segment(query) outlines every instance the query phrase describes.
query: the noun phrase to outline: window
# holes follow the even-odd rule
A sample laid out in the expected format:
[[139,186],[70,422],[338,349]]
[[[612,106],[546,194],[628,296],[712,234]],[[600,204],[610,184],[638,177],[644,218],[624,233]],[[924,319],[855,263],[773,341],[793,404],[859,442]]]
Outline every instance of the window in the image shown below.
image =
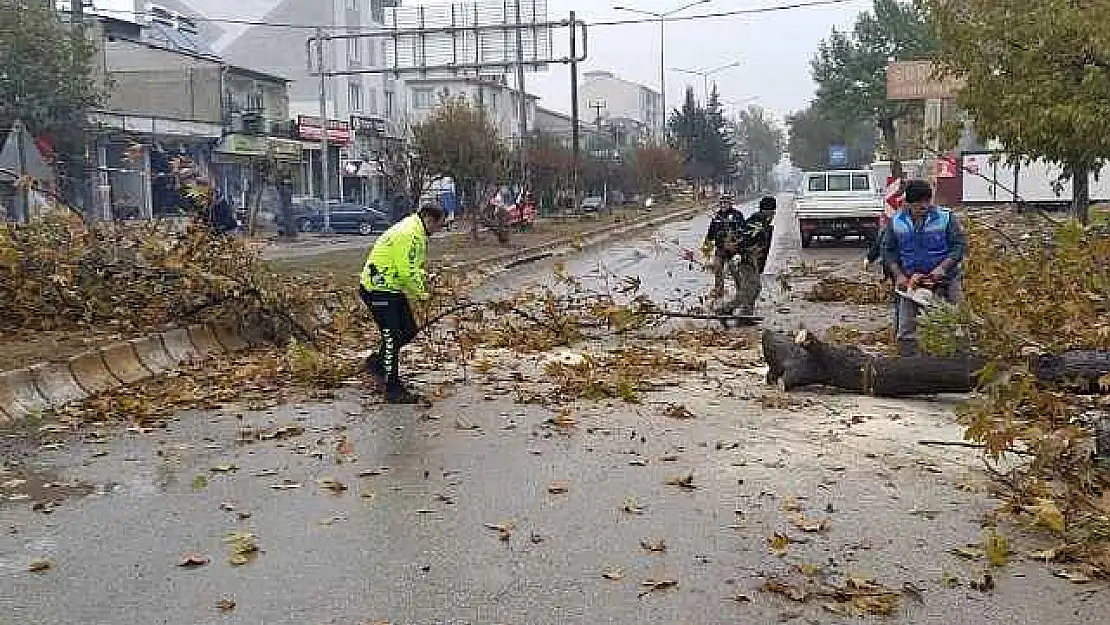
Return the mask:
[[394,114],[394,103],[395,93],[386,91],[384,94],[384,101],[385,109],[384,113],[386,117],[392,118]]
[[827,190],[826,182],[826,178],[823,174],[819,176],[813,176],[809,178],[808,186],[808,190],[812,192],[821,192]]
[[851,176],[847,174],[828,175],[828,186],[827,190],[831,192],[839,192],[851,190]]
[[851,185],[853,191],[867,191],[871,190],[870,183],[870,176],[865,174],[853,174]]
[[368,112],[374,115],[378,114],[377,90],[373,88],[368,90]]
[[346,39],[347,45],[347,50],[348,62],[357,64],[362,62],[362,48],[359,39],[353,38]]
[[357,83],[351,83],[349,86],[349,108],[354,111],[362,111],[362,104],[363,91],[361,85]]
[[486,98],[490,111],[496,113],[498,110],[498,94],[495,92],[489,92]]
[[414,109],[429,109],[433,107],[433,90],[426,88],[414,88],[412,92],[412,101]]
[[264,94],[261,90],[253,93],[248,93],[246,97],[246,109],[249,110],[260,111],[265,109],[265,101]]
[[371,38],[370,37],[367,48],[368,50],[367,62],[369,67],[377,67],[377,43],[375,39]]

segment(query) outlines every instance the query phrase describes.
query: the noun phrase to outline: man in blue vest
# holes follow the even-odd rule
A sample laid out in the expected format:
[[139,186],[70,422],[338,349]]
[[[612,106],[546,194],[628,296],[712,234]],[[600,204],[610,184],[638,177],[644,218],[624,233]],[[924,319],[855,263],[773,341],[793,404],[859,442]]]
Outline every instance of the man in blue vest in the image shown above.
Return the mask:
[[[949,209],[933,205],[933,191],[925,180],[910,180],[905,187],[905,203],[903,209],[896,214],[887,227],[882,258],[892,275],[897,289],[902,291],[918,288],[928,288],[950,303],[959,303],[962,299],[962,262],[966,246],[966,239],[957,219]],[[916,322],[919,306],[909,298],[901,297],[898,318],[897,338],[901,355],[908,356],[916,353]]]

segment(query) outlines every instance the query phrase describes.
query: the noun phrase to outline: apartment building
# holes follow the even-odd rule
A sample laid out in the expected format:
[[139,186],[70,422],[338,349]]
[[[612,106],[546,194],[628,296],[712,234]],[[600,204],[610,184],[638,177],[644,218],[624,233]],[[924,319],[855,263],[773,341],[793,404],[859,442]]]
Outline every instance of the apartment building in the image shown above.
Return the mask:
[[662,97],[659,92],[644,85],[623,79],[608,71],[593,71],[584,73],[579,89],[579,109],[584,120],[593,123],[598,127],[619,126],[623,132],[644,137],[661,131],[664,120]]
[[[405,119],[408,124],[418,123],[424,120],[444,98],[463,96],[472,104],[484,107],[502,139],[509,145],[517,145],[520,135],[520,113],[521,91],[509,86],[506,76],[500,75],[474,76],[412,78],[405,81],[407,99]],[[526,135],[534,131],[536,122],[538,96],[526,93],[522,95],[526,102]]]

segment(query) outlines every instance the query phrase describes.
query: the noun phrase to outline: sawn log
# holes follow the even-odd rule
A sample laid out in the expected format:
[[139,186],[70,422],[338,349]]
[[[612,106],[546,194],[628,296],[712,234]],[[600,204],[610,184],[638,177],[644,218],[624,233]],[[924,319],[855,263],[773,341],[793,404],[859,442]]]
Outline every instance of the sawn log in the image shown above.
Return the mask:
[[[855,347],[831,345],[818,340],[812,332],[804,330],[795,335],[765,329],[762,339],[764,357],[768,365],[768,383],[778,383],[787,390],[809,385],[822,384],[870,395],[891,397],[926,394],[969,392],[977,385],[976,373],[986,365],[981,358],[962,356],[950,358],[923,356],[894,358],[869,354]],[[1110,352],[1091,350],[1075,350],[1056,356],[1039,356],[1034,359],[1032,370],[1042,382],[1066,385],[1084,392],[1109,392],[1099,381],[1110,374]]]

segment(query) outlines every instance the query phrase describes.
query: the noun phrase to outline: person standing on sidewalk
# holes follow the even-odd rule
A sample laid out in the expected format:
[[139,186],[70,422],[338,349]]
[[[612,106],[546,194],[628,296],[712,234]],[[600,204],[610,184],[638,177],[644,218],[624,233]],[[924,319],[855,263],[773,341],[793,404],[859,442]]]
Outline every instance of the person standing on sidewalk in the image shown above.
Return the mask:
[[385,390],[385,398],[388,403],[403,404],[419,403],[422,399],[407,389],[400,380],[398,359],[400,350],[414,339],[418,331],[413,312],[413,305],[428,301],[430,295],[426,281],[426,252],[428,239],[442,229],[445,220],[443,209],[437,204],[430,203],[422,206],[418,212],[405,218],[388,229],[374,244],[367,258],[360,280],[360,297],[370,309],[381,333],[381,340],[377,354],[367,358],[367,370]]
[[[932,289],[938,296],[956,305],[962,301],[962,263],[966,246],[966,239],[957,219],[948,208],[936,206],[932,203],[933,193],[930,184],[923,180],[911,180],[905,186],[905,204],[902,210],[894,216],[887,228],[882,259],[892,274],[897,290],[902,291],[923,287]],[[919,312],[919,305],[907,297],[900,297],[898,318],[897,339],[900,354],[907,357],[916,353],[916,318]]]

